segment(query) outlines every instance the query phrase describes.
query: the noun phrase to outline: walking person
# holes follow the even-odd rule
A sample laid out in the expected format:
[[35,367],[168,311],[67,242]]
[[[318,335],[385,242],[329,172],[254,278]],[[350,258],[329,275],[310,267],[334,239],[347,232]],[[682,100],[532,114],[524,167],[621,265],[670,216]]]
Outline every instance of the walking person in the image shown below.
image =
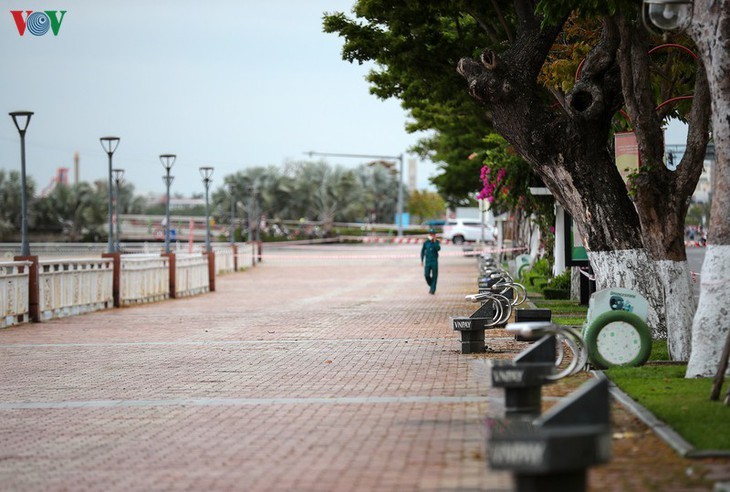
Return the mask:
[[421,265],[425,267],[424,272],[426,282],[429,286],[429,294],[435,294],[437,284],[438,272],[438,259],[440,247],[440,242],[436,238],[435,230],[429,228],[427,240],[423,244],[420,255],[421,261]]

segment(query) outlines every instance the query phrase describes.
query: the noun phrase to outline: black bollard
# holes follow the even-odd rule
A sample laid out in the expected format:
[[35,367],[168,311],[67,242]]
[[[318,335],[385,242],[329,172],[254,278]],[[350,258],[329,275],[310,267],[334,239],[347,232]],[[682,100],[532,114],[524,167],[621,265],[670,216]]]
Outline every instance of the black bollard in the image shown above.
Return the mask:
[[543,385],[551,382],[546,377],[555,373],[556,340],[554,335],[546,335],[512,360],[494,360],[492,367],[492,386],[504,388],[505,394],[505,417],[512,417],[519,416],[534,417],[540,416],[541,411],[541,389]]
[[488,420],[489,434],[487,446],[489,466],[493,469],[513,471],[517,492],[559,491],[564,492],[584,492],[586,488],[587,470],[590,466],[608,462],[611,458],[611,448],[610,407],[608,381],[603,377],[588,382],[544,415],[532,421],[516,419],[498,419]]

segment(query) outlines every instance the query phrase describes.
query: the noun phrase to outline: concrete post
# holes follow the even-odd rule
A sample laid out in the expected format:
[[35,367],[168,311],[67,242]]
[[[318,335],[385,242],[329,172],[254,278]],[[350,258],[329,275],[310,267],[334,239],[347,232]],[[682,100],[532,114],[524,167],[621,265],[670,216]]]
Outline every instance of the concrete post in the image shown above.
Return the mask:
[[164,253],[161,255],[169,259],[168,265],[169,269],[169,297],[172,299],[176,298],[176,255],[173,251],[169,253]]
[[215,263],[215,252],[212,250],[207,253],[208,259],[208,265],[209,287],[209,291],[214,293],[215,289],[215,276],[216,272]]
[[121,307],[121,293],[120,289],[121,281],[121,253],[117,252],[112,253],[103,253],[101,258],[111,258],[113,261],[113,303],[114,307]]
[[39,260],[38,256],[31,255],[29,256],[18,256],[14,257],[14,261],[27,261],[32,263],[29,267],[29,291],[28,295],[29,309],[29,315],[30,321],[36,322],[40,322],[40,307],[39,284]]

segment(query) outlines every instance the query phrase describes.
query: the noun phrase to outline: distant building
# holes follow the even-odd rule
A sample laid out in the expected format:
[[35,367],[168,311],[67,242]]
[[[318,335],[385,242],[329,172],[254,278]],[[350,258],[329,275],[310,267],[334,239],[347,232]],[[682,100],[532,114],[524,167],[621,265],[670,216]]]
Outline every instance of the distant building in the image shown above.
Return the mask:
[[[175,210],[180,211],[185,210],[199,206],[204,206],[205,202],[204,198],[175,197],[171,196],[170,199],[170,210],[173,211]],[[151,194],[146,197],[147,206],[160,205],[165,205],[165,195]]]

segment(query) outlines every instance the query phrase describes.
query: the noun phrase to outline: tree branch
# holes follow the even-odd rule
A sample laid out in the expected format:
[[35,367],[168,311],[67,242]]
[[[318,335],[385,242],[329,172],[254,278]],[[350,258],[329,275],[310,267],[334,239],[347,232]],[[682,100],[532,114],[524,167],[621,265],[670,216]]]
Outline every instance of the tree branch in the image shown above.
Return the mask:
[[684,155],[677,170],[676,187],[678,192],[689,195],[694,189],[701,174],[709,136],[709,130],[711,115],[711,108],[710,93],[704,65],[698,58],[697,72],[695,82],[693,103],[688,118],[689,125],[685,151]]
[[496,44],[499,40],[496,33],[496,30],[489,25],[478,15],[474,11],[470,9],[464,10],[471,16],[488,36],[492,42]]
[[491,3],[506,34],[509,42],[511,45],[514,41],[514,34],[508,23],[506,21],[503,14],[501,9],[496,1],[497,0],[492,0]]

